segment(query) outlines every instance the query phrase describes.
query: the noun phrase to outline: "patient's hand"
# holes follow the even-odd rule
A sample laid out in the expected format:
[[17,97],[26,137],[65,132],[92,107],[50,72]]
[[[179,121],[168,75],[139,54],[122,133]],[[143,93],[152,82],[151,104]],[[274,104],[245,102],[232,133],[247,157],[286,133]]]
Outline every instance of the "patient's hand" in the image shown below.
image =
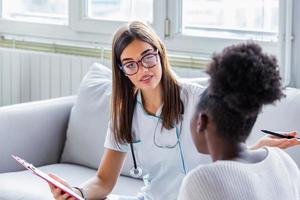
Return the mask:
[[[278,147],[283,149],[288,148],[293,146],[298,145],[300,144],[300,140],[295,138],[291,139],[281,138],[275,136],[267,135],[259,139],[255,144],[250,147],[252,149],[257,149],[264,146],[274,147]],[[291,131],[293,132],[287,132],[286,135],[295,136],[297,136],[297,132],[295,131]]]

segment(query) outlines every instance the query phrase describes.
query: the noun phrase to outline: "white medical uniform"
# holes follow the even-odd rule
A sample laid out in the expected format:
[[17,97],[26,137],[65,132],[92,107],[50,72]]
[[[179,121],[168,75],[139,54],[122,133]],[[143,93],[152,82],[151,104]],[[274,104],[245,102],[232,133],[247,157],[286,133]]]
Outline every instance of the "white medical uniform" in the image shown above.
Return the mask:
[[[136,141],[140,141],[133,144],[137,162],[137,165],[143,169],[143,178],[145,186],[141,190],[141,196],[146,200],[151,199],[160,200],[158,199],[169,200],[173,200],[177,198],[181,183],[186,173],[198,165],[201,164],[210,162],[209,157],[198,153],[193,143],[190,132],[190,122],[201,94],[204,90],[203,86],[190,83],[180,83],[180,96],[184,106],[183,120],[176,125],[180,143],[178,143],[176,128],[173,128],[169,130],[162,128],[162,122],[159,118],[162,110],[162,105],[158,110],[154,116],[149,115],[144,109],[140,91],[137,95],[137,103],[135,107],[132,124],[132,130],[135,140]],[[110,149],[123,152],[130,152],[130,144],[117,145],[110,128],[108,130],[104,147]],[[167,146],[176,146],[170,149],[168,148],[161,148],[157,146]]]

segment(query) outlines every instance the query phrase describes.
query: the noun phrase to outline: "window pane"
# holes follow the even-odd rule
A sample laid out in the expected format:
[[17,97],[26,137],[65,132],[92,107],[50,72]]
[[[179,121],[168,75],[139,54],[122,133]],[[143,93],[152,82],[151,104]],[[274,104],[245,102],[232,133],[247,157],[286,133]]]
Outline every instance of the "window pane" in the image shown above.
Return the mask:
[[153,20],[153,0],[87,0],[87,16],[91,18],[96,18],[109,20],[122,21],[128,21],[136,19],[147,21],[151,23]]
[[184,34],[217,36],[224,37],[234,37],[253,38],[258,37],[262,39],[267,38],[275,39],[278,29],[279,0],[183,0],[183,25],[182,29]]
[[68,22],[68,0],[2,0],[3,4],[3,17],[8,19],[12,19],[21,21],[25,21],[41,23],[62,24],[66,25]]

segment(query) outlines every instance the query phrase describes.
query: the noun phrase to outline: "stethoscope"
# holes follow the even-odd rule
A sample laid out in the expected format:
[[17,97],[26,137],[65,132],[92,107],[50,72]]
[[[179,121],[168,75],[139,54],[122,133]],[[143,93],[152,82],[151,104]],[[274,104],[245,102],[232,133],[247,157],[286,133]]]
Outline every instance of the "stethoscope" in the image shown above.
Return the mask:
[[[182,162],[182,166],[184,171],[184,174],[186,174],[186,167],[184,159],[180,140],[180,136],[182,131],[182,119],[180,122],[180,131],[176,125],[175,128],[177,140],[175,144],[173,145],[159,145],[156,141],[156,132],[159,122],[161,119],[160,117],[153,115],[152,115],[148,113],[144,110],[144,111],[148,116],[153,117],[158,119],[157,122],[156,126],[154,131],[153,138],[154,145],[160,148],[164,148],[171,149],[175,148],[178,144],[180,152],[180,157]],[[137,165],[133,144],[135,142],[130,142],[130,146],[133,163],[133,167],[131,168],[129,172],[131,176],[135,178],[139,178],[142,176],[143,172],[142,168]],[[141,106],[143,105],[141,103],[137,101]],[[182,113],[183,115],[183,110]]]

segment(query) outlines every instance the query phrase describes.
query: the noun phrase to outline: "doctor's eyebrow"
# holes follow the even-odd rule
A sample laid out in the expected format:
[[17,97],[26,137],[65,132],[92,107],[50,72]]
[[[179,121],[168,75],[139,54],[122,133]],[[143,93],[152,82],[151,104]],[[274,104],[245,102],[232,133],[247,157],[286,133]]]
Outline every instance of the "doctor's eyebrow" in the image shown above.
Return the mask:
[[[147,49],[145,50],[139,55],[142,56],[149,52],[149,51],[153,51],[153,49]],[[120,61],[122,62],[130,60],[135,60],[132,58],[125,58]]]

